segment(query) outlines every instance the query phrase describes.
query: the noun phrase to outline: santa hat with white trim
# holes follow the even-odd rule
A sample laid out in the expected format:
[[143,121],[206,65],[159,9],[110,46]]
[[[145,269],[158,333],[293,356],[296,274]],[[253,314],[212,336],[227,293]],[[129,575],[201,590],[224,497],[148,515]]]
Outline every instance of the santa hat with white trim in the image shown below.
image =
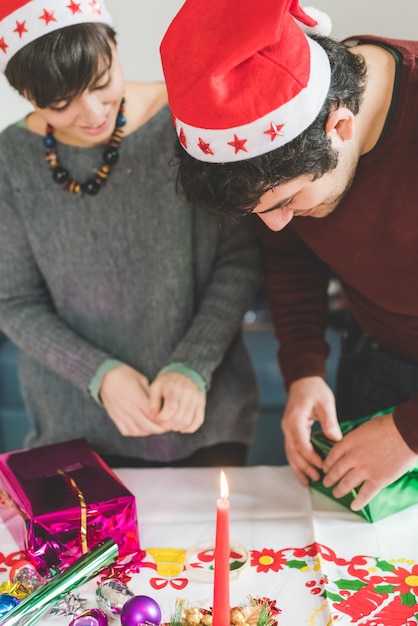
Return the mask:
[[70,25],[89,22],[101,23],[112,25],[112,19],[105,6],[103,0],[0,0],[0,71],[4,72],[9,61],[16,52],[29,43],[53,31]]
[[301,9],[296,0],[187,0],[168,28],[160,47],[161,58],[168,91],[169,102],[179,140],[186,151],[197,160],[217,163],[244,160],[269,152],[292,140],[307,128],[317,116],[326,98],[330,82],[330,68],[328,58],[322,47],[309,34],[328,35],[331,29],[331,23],[327,15],[315,9]]

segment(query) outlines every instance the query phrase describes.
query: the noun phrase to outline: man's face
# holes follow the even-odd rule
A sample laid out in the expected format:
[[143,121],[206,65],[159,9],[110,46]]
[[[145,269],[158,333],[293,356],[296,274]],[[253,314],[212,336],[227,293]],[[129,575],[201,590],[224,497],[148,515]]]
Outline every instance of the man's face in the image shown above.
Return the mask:
[[304,175],[279,185],[261,196],[260,201],[254,211],[271,230],[276,231],[282,230],[294,217],[303,217],[322,218],[334,211],[350,187],[354,178],[357,160],[346,157],[340,158],[337,167],[332,171],[325,174],[319,179],[312,181],[310,176]]

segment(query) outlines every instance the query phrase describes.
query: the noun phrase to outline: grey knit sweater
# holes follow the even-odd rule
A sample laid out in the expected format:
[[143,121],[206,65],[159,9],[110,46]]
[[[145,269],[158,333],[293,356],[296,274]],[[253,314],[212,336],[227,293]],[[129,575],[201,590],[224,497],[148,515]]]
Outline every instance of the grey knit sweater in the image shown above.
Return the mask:
[[[244,224],[228,229],[210,215],[191,208],[174,189],[175,169],[169,165],[174,137],[166,107],[140,129],[123,139],[119,161],[99,195],[78,197],[62,190],[53,180],[43,156],[42,138],[15,124],[0,134],[0,327],[19,348],[21,386],[32,429],[25,444],[32,446],[85,436],[100,454],[116,454],[166,462],[187,456],[200,447],[226,441],[250,442],[257,410],[257,396],[254,375],[240,336],[241,317],[252,301],[259,280],[258,251],[252,231]],[[88,384],[105,358],[118,358],[153,380],[163,366],[179,361],[201,373],[209,388],[205,422],[195,434],[170,433],[145,437],[123,437],[105,412],[88,394]],[[101,161],[101,148],[89,149],[58,145],[59,158],[76,180],[84,180]]]

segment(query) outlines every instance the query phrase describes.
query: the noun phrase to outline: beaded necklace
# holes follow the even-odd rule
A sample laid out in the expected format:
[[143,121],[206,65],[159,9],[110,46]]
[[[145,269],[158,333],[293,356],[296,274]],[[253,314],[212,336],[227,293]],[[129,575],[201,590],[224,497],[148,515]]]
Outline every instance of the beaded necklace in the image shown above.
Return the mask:
[[119,148],[122,140],[123,132],[123,127],[126,123],[125,113],[125,98],[123,98],[120,105],[114,130],[108,144],[105,147],[102,154],[103,162],[99,169],[95,171],[95,176],[88,179],[84,182],[80,183],[72,179],[67,169],[60,164],[56,148],[57,142],[53,134],[53,127],[47,123],[46,130],[46,134],[42,141],[45,148],[45,158],[51,170],[54,181],[62,186],[63,189],[70,192],[81,196],[82,194],[96,195],[107,180],[111,172],[111,167],[119,160]]

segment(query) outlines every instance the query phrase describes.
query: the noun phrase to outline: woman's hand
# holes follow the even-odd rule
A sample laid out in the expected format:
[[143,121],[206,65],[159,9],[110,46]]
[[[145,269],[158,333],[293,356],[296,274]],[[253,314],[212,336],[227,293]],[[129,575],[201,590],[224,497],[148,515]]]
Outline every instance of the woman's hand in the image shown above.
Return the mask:
[[190,378],[179,373],[173,372],[159,374],[150,387],[150,399],[152,419],[166,431],[174,431],[182,433],[193,433],[203,424],[205,413],[206,398],[204,393],[200,390]]
[[150,418],[151,407],[150,402],[150,387],[148,379],[133,368],[124,363],[104,374],[100,391],[100,397],[108,414],[122,435],[135,437],[161,434],[167,430]]

